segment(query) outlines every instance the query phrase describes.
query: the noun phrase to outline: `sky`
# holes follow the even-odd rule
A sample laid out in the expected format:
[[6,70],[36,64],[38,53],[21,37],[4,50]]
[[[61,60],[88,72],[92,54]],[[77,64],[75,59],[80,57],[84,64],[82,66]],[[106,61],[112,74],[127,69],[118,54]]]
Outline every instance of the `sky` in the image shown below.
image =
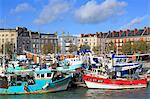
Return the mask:
[[150,0],[0,0],[0,28],[14,28],[18,26],[23,27],[25,27],[32,31],[35,31],[47,33],[52,33],[56,32],[60,35],[64,32],[66,33],[64,34],[74,35],[78,35],[82,33],[91,33],[100,32],[117,31],[121,30],[138,28],[139,29],[146,27],[150,27]]

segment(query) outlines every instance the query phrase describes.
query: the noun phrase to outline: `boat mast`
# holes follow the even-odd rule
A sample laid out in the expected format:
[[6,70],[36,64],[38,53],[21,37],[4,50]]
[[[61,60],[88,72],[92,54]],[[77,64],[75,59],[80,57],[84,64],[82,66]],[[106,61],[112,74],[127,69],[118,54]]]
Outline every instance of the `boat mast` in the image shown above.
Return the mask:
[[2,66],[5,71],[5,40],[4,40],[3,53],[3,60],[2,63],[3,61]]

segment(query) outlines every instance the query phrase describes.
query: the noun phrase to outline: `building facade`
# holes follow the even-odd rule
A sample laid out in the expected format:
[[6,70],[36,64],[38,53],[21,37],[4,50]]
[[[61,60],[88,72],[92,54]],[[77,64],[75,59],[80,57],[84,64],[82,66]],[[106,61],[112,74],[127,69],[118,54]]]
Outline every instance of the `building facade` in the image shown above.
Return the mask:
[[52,50],[51,52],[56,53],[57,53],[58,43],[57,35],[53,34],[48,34],[36,32],[31,32],[31,47],[32,51],[30,52],[38,54],[40,53],[43,54],[44,52],[43,51],[43,47],[46,46],[51,46]]
[[31,42],[31,52],[34,53],[39,54],[41,50],[39,49],[41,48],[40,45],[40,33],[36,32],[31,32],[31,38],[30,36]]
[[[127,43],[129,40],[133,46],[134,43],[132,42],[137,41],[145,41],[149,46],[150,44],[150,28],[148,27],[146,27],[142,29],[136,29],[132,30],[126,29],[128,30],[112,31],[112,32],[110,31],[105,33],[99,32],[100,33],[96,32],[95,34],[81,34],[81,36],[80,36],[78,41],[79,43],[79,48],[82,45],[87,44],[91,47],[91,51],[94,46],[99,46],[102,48],[100,49],[107,50],[105,49],[109,46],[112,46],[113,44],[114,49],[120,53],[121,53],[122,48],[123,44]],[[147,53],[148,51],[149,53],[150,49],[147,49]]]
[[80,47],[82,45],[87,45],[85,44],[89,45],[91,50],[94,48],[92,47],[98,46],[101,44],[99,43],[98,42],[99,38],[99,34],[97,33],[95,34],[81,34],[81,35],[78,39],[78,47]]
[[58,43],[57,35],[53,34],[49,34],[34,32],[27,30],[27,28],[23,27],[16,27],[16,29],[0,29],[0,52],[2,56],[3,49],[7,43],[8,42],[9,42],[14,46],[13,51],[17,53],[18,54],[24,54],[24,50],[27,51],[34,53],[42,53],[42,49],[44,45],[48,45],[47,44],[52,46],[53,48],[53,52],[56,53],[57,53]]
[[58,43],[57,35],[55,34],[50,34],[40,33],[40,39],[41,51],[43,54],[42,49],[44,46],[45,45],[46,46],[50,46],[51,50],[51,53],[57,53]]
[[[117,52],[121,54],[122,48],[122,46],[130,41],[132,46],[134,45],[134,42],[139,41],[145,41],[147,44],[148,46],[150,43],[150,30],[149,26],[147,29],[146,27],[143,29],[139,29],[129,30],[129,29],[122,31],[124,30],[109,32],[108,31],[107,36],[105,36],[105,44],[106,46],[110,44],[113,44],[114,48]],[[148,53],[150,50],[150,49],[146,49]]]
[[76,45],[74,46],[78,46],[78,37],[74,36],[68,36],[70,35],[66,36],[62,35],[64,36],[59,36],[58,40],[58,44],[60,47],[61,52],[59,53],[64,54],[69,53],[69,49],[71,44]]
[[18,48],[17,47],[17,28],[15,29],[0,29],[0,53],[2,54],[4,46],[5,48],[6,43],[10,42],[11,43],[14,45],[14,49]]
[[31,51],[31,42],[30,35],[31,35],[30,31],[26,30],[28,29],[24,27],[23,28],[17,27],[17,35],[18,33],[17,38],[17,51],[16,49],[17,54],[24,54],[24,50],[29,51]]

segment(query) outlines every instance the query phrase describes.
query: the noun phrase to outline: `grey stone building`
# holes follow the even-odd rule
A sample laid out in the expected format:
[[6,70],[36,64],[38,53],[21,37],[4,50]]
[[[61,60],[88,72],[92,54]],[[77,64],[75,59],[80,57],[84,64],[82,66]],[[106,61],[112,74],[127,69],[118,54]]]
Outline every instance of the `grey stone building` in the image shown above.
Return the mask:
[[39,54],[39,53],[43,54],[43,49],[44,45],[50,45],[51,46],[53,51],[51,52],[57,53],[58,42],[57,35],[53,34],[48,34],[35,32],[31,32],[31,52],[34,53]]
[[0,53],[1,53],[0,55],[2,55],[2,53],[3,49],[2,51],[4,44],[5,46],[7,42],[9,42],[14,45],[14,46],[13,50],[18,54],[26,54],[22,51],[27,51],[38,54],[41,53],[41,54],[43,53],[42,49],[44,45],[50,45],[54,48],[52,49],[54,53],[57,53],[58,42],[57,35],[53,34],[48,34],[36,32],[29,31],[27,28],[23,27],[16,27],[16,29],[0,29]]
[[61,54],[65,54],[68,53],[69,48],[70,44],[77,45],[78,45],[78,40],[76,36],[71,36],[67,35],[69,36],[59,36],[58,40],[58,44],[59,44],[61,50]]
[[24,54],[23,50],[30,51],[31,51],[31,44],[30,35],[30,31],[26,30],[28,29],[24,27],[22,28],[18,27],[17,32],[18,33],[17,40],[17,54]]
[[[41,51],[44,45],[50,45],[52,49],[52,52],[57,53],[58,43],[57,35],[55,34],[50,34],[40,33],[40,37]],[[43,52],[42,51],[42,53],[43,53]]]
[[31,38],[30,36],[31,42],[31,52],[34,53],[39,54],[40,52],[40,34],[37,32],[31,32]]

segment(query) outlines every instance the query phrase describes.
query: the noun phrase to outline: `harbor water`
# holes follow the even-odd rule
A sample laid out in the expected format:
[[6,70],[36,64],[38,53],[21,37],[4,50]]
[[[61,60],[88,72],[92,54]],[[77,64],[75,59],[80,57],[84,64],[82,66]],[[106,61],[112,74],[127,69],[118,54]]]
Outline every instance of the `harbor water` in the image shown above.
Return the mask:
[[139,99],[149,99],[150,95],[150,85],[148,88],[136,89],[132,89],[116,90],[108,90],[92,89],[83,88],[81,87],[77,88],[73,88],[69,89],[66,91],[57,92],[53,93],[39,94],[20,95],[0,95],[0,99],[136,99],[134,98]]

